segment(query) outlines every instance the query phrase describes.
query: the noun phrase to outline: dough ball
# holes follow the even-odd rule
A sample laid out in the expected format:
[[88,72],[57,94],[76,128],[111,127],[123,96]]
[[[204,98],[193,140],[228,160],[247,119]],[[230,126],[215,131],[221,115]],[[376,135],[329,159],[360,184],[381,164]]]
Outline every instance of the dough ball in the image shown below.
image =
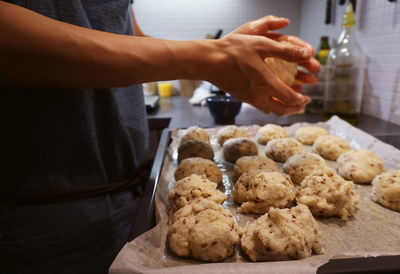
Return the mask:
[[337,136],[328,135],[324,135],[317,138],[314,143],[312,149],[313,152],[318,154],[324,158],[328,160],[336,161],[339,156],[350,149],[350,147],[346,140],[342,138]]
[[400,212],[400,170],[394,170],[394,171],[381,174],[376,177],[372,182],[372,199],[377,202],[386,207],[396,211]]
[[256,135],[256,139],[258,143],[263,145],[267,144],[270,140],[284,138],[288,136],[285,129],[279,125],[271,124],[267,124],[264,126],[259,128]]
[[321,127],[313,126],[306,126],[298,129],[295,133],[295,139],[296,139],[300,142],[305,145],[312,145],[317,138],[324,135],[328,135],[329,133],[327,130]]
[[177,169],[174,174],[175,180],[177,181],[182,179],[192,174],[205,175],[207,179],[219,185],[222,181],[222,174],[220,170],[214,162],[209,160],[198,157],[194,157],[192,158],[188,158],[181,161]]
[[344,180],[341,176],[337,175],[333,169],[329,168],[325,168],[314,172],[305,178],[301,183],[301,187],[297,194],[296,198],[297,204],[303,204],[307,206],[314,215],[325,216],[339,216],[342,220],[346,220],[350,217],[353,216],[359,201],[359,196],[355,194],[353,182]]
[[351,150],[340,155],[337,160],[338,168],[338,174],[347,180],[351,180],[355,183],[369,183],[378,175],[386,171],[381,160],[374,152],[364,149],[360,149],[358,150]]
[[169,203],[174,210],[178,209],[185,206],[190,203],[204,198],[215,202],[221,204],[227,199],[226,195],[217,189],[217,184],[210,181],[203,175],[193,174],[178,181],[174,189],[172,189],[169,195]]
[[189,158],[195,157],[199,157],[210,160],[213,160],[214,156],[214,152],[212,146],[209,144],[202,141],[196,140],[190,140],[181,144],[178,149],[178,160],[179,164],[182,160]]
[[299,184],[303,181],[305,177],[309,175],[313,172],[320,169],[327,167],[325,160],[320,156],[316,154],[312,153],[297,153],[290,157],[285,163],[283,167],[283,171],[288,174],[289,174],[291,178],[294,183]]
[[203,199],[187,205],[176,212],[171,219],[168,236],[169,241],[169,245],[172,251],[179,256],[189,257],[193,257],[199,260],[213,262],[222,260],[232,255],[234,250],[234,245],[238,243],[242,230],[234,220],[230,211],[220,205],[208,200]]
[[244,234],[241,239],[241,246],[243,250],[252,261],[271,261],[280,260],[299,259],[311,256],[312,252],[316,254],[322,254],[323,250],[321,236],[322,235],[318,225],[307,206],[301,204],[297,206],[289,209],[281,209],[271,208],[267,213],[245,228]]
[[274,139],[267,143],[266,150],[266,154],[267,156],[275,161],[280,162],[284,162],[293,155],[300,152],[305,152],[304,146],[299,142],[296,140],[292,138],[284,138],[280,139]]
[[185,134],[181,139],[181,144],[189,140],[197,140],[202,141],[209,144],[210,142],[210,137],[208,132],[204,129],[196,126],[192,126],[187,129]]
[[239,158],[236,162],[233,171],[233,181],[236,182],[237,180],[242,174],[247,172],[251,170],[259,170],[274,171],[278,171],[280,170],[278,165],[272,160],[264,156],[255,155],[253,156],[244,156]]
[[[294,84],[296,73],[297,75],[297,63],[294,63],[283,60],[278,58],[269,57],[264,60],[267,65],[278,78],[286,84],[286,85],[291,86]],[[290,43],[288,42],[280,42],[283,43]]]
[[239,137],[247,138],[249,137],[247,133],[242,129],[236,126],[232,125],[231,126],[227,126],[219,130],[217,136],[218,143],[222,146],[223,146],[226,140],[233,138],[241,138]]
[[256,143],[255,143],[251,140],[247,138],[231,138],[224,143],[223,148],[223,152],[225,160],[231,162],[235,163],[234,162],[241,157],[245,156],[258,155],[258,149]]
[[271,207],[282,208],[287,207],[295,197],[295,191],[294,186],[289,177],[289,176],[280,172],[270,172],[254,170],[252,172],[243,174],[238,180],[235,185],[235,188],[233,194],[233,198],[236,203],[241,204],[240,208],[242,212],[248,212],[260,214],[266,213]]

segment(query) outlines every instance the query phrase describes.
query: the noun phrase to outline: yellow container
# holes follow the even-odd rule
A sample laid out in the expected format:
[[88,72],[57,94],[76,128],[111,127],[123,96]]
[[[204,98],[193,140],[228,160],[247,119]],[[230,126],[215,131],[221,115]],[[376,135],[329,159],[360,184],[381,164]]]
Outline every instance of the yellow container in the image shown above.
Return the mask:
[[173,91],[173,87],[172,83],[164,83],[160,82],[159,84],[158,82],[158,92],[161,97],[170,97],[172,95]]

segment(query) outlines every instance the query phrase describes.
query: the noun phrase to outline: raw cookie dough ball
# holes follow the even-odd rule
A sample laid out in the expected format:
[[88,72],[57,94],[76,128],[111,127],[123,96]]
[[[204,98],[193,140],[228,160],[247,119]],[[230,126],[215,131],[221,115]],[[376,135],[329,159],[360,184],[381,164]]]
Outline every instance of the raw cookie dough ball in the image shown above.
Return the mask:
[[222,181],[222,174],[220,170],[214,162],[209,160],[198,157],[194,157],[192,158],[188,158],[181,161],[179,165],[174,174],[175,180],[177,181],[192,174],[205,175],[207,179],[219,185]]
[[321,236],[321,232],[318,225],[307,206],[301,204],[297,206],[289,209],[279,209],[271,208],[267,213],[245,228],[244,234],[241,239],[241,246],[243,250],[252,261],[271,261],[278,260],[299,259],[311,256],[312,252],[316,254],[322,254],[323,252]]
[[233,171],[233,181],[236,182],[237,180],[242,174],[247,172],[251,170],[259,170],[274,171],[278,171],[280,170],[278,165],[272,160],[267,157],[263,156],[255,155],[253,156],[244,156],[239,158],[236,162]]
[[247,133],[245,131],[238,127],[233,125],[229,126],[227,126],[219,130],[217,136],[218,143],[222,146],[223,146],[226,140],[233,138],[241,138],[239,137],[247,138],[249,137]]
[[288,174],[289,174],[291,178],[294,183],[299,184],[303,181],[305,177],[309,175],[313,172],[320,169],[327,167],[325,160],[320,156],[314,153],[297,153],[290,157],[285,163],[283,167],[283,171]]
[[295,197],[295,191],[294,186],[289,177],[289,176],[280,172],[271,172],[252,170],[250,173],[246,173],[241,176],[236,183],[233,194],[233,198],[236,203],[241,204],[240,210],[243,212],[248,212],[260,214],[266,213],[271,207],[282,208],[287,207]]
[[214,152],[212,146],[209,144],[202,141],[196,140],[190,140],[181,144],[178,149],[178,160],[179,164],[182,160],[189,158],[195,157],[199,157],[210,160],[213,160],[214,156]]
[[293,155],[300,152],[305,152],[304,146],[299,142],[296,140],[292,138],[283,138],[279,139],[274,139],[267,143],[266,150],[266,154],[267,156],[275,161],[280,162],[284,162]]
[[313,152],[318,154],[324,158],[328,160],[336,161],[339,156],[350,149],[350,147],[346,140],[342,138],[337,136],[328,135],[325,135],[318,137],[315,141],[312,148]]
[[338,174],[347,180],[351,180],[355,183],[369,183],[378,175],[386,171],[381,160],[374,152],[364,149],[360,149],[358,150],[351,150],[340,155],[337,160],[338,168]]
[[306,126],[298,129],[295,134],[295,138],[300,142],[305,145],[312,145],[314,142],[319,136],[328,135],[329,133],[327,130],[321,127],[313,126]]
[[210,142],[210,137],[208,132],[204,129],[196,126],[191,126],[193,127],[189,127],[186,131],[186,133],[181,139],[181,144],[189,140],[197,140],[202,141],[209,144]]
[[[286,84],[286,85],[291,86],[294,84],[296,73],[297,75],[297,63],[289,62],[279,58],[277,58],[269,57],[264,60],[267,65],[278,78]],[[284,41],[280,42],[282,43],[286,43],[290,44],[290,42]]]
[[257,142],[263,145],[267,144],[270,140],[284,138],[288,136],[284,128],[283,128],[279,125],[271,124],[267,124],[264,126],[259,128],[257,132],[256,137]]
[[255,143],[251,140],[247,138],[231,138],[224,143],[223,148],[223,152],[225,160],[233,163],[241,157],[246,156],[258,155],[258,149],[256,143]]
[[179,256],[192,257],[204,261],[220,261],[232,255],[234,250],[234,245],[238,243],[242,230],[234,220],[230,211],[220,205],[208,200],[203,199],[186,206],[177,211],[172,217],[168,233],[169,245],[172,251]]
[[217,189],[217,184],[212,182],[207,179],[204,175],[200,176],[196,174],[193,174],[178,181],[174,189],[172,189],[169,195],[169,203],[174,210],[176,210],[194,201],[204,198],[215,202],[221,204],[227,199],[226,195]]
[[329,168],[325,168],[314,172],[305,178],[301,183],[301,187],[297,194],[296,200],[298,204],[303,204],[307,206],[314,215],[325,216],[339,216],[342,220],[346,220],[350,217],[353,216],[359,201],[359,196],[355,194],[353,182],[344,180],[341,176],[337,175],[333,169]]
[[394,171],[381,174],[376,177],[372,182],[372,199],[377,202],[386,207],[396,211],[400,212],[400,170],[394,170]]

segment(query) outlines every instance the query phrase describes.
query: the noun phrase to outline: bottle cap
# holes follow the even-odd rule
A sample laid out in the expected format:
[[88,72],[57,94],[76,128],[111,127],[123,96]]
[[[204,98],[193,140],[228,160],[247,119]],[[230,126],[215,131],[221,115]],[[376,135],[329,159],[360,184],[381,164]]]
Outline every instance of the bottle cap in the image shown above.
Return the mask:
[[349,2],[346,8],[346,10],[343,16],[343,26],[351,28],[349,27],[351,27],[355,25],[355,16],[352,3],[350,2]]

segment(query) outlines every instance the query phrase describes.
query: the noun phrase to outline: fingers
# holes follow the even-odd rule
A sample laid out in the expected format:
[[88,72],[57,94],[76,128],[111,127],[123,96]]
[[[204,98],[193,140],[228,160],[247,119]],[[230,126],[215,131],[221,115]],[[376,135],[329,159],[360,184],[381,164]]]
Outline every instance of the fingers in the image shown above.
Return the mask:
[[297,36],[287,35],[282,35],[277,38],[277,40],[280,42],[284,41],[289,42],[294,45],[296,45],[300,47],[304,47],[309,49],[312,53],[310,54],[313,55],[315,54],[315,50],[312,46],[312,45],[304,41],[298,37]]
[[284,104],[288,106],[296,106],[303,105],[309,102],[310,98],[299,93],[289,87],[284,83],[271,71],[269,67],[264,65],[265,86],[267,86],[266,90],[270,96],[275,97],[281,101]]
[[299,93],[302,92],[303,88],[302,85],[296,84],[295,84],[291,86],[292,89]]
[[234,31],[232,32],[235,33],[241,34],[260,35],[264,35],[270,30],[276,30],[281,29],[285,27],[290,23],[289,19],[277,17],[272,15],[269,15],[250,22],[246,24]]
[[293,114],[298,113],[304,109],[305,105],[297,106],[287,106],[282,103],[279,99],[272,97],[265,97],[263,101],[262,102],[258,102],[254,104],[253,105],[260,110],[266,113],[270,113],[271,112],[277,115],[277,116],[281,116]]
[[302,47],[288,43],[282,43],[266,38],[262,40],[263,44],[262,47],[264,51],[263,54],[265,55],[264,58],[269,57],[274,57],[283,59],[290,62],[301,63],[307,64],[308,59],[312,58],[312,51],[307,47]]
[[264,36],[270,39],[277,40],[283,35],[281,34],[276,32],[268,31]]
[[295,79],[303,83],[308,84],[313,84],[317,82],[318,80],[319,79],[315,76],[314,75],[302,72],[299,71],[296,75]]
[[315,53],[315,49],[312,46],[312,45],[304,41],[298,37],[297,36],[285,35],[280,34],[275,32],[269,31],[263,36],[281,42],[283,41],[288,42],[294,45],[296,45],[300,47],[304,47],[309,49],[312,51],[312,55],[316,54]]
[[318,73],[321,67],[320,63],[314,58],[311,58],[305,62],[300,63],[298,64],[304,67],[310,71],[310,72],[314,73]]

